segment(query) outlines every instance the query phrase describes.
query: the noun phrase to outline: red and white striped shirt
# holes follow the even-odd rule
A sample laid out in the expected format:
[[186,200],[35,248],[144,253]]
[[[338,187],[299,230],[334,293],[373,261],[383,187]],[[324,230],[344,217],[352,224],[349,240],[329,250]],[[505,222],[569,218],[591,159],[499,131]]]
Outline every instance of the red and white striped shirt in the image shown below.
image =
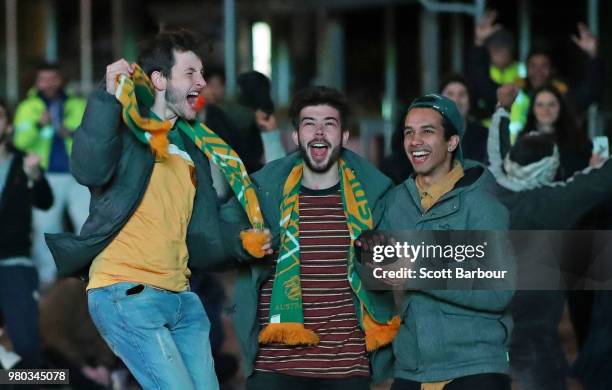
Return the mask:
[[[300,216],[299,229],[301,268],[300,272],[302,293],[304,323],[305,327],[314,331],[320,338],[319,344],[311,347],[294,347],[277,344],[261,345],[254,366],[255,370],[311,377],[341,378],[351,376],[369,376],[369,363],[365,346],[364,334],[358,324],[353,299],[352,291],[347,278],[347,261],[350,237],[344,212],[339,186],[326,190],[316,191],[302,188],[299,197]],[[263,285],[260,292],[258,314],[260,326],[265,326],[269,321],[269,311],[273,281],[273,274]]]

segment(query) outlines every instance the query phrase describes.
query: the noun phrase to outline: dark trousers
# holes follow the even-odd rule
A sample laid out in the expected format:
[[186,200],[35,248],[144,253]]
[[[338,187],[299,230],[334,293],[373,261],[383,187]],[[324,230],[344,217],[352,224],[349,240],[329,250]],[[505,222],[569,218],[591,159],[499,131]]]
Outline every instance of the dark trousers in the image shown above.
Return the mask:
[[4,322],[4,327],[13,345],[14,352],[18,354],[23,359],[19,364],[19,368],[40,368],[40,348],[38,326],[38,303],[34,296],[38,287],[38,276],[35,268],[26,266],[0,266],[0,308]]
[[370,378],[356,376],[338,379],[326,379],[296,376],[275,373],[261,372],[256,371],[247,379],[246,390],[311,390],[315,389],[320,390],[370,390]]
[[[457,378],[445,386],[444,390],[511,390],[510,378],[507,375],[490,373],[488,374],[481,374],[473,375]],[[421,383],[403,379],[396,378],[391,386],[391,390],[421,390]]]

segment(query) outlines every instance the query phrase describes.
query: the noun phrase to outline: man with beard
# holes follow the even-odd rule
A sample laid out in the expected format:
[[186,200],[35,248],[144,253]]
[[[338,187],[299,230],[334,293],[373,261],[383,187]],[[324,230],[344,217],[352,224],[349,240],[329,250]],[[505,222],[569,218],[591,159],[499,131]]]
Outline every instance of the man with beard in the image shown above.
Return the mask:
[[[253,191],[242,163],[235,153],[215,134],[196,120],[200,94],[205,86],[202,61],[197,53],[197,43],[192,33],[165,31],[144,45],[136,64],[120,60],[108,66],[106,72],[106,89],[95,91],[89,99],[83,122],[76,133],[71,168],[77,180],[88,187],[92,194],[91,213],[79,236],[65,235],[47,235],[47,242],[56,260],[60,276],[78,276],[88,272],[89,280],[87,287],[89,312],[98,330],[115,354],[122,359],[143,388],[186,389],[217,389],[218,385],[214,370],[209,339],[210,323],[200,300],[189,288],[190,267],[197,267],[213,259],[222,259],[225,253],[221,238],[216,195],[212,183],[209,160],[218,164],[235,191],[248,197]],[[248,204],[250,220],[263,222],[260,215],[253,214],[252,209],[258,210],[257,202]]]
[[[395,359],[393,390],[442,389],[448,390],[479,389],[510,389],[507,353],[511,320],[508,310],[512,292],[504,290],[476,291],[487,284],[487,280],[468,282],[462,289],[432,290],[430,285],[421,286],[409,279],[406,283],[406,293],[402,308],[402,321],[397,337],[393,342]],[[385,199],[386,206],[379,229],[386,230],[506,230],[508,225],[508,212],[487,190],[495,183],[486,168],[477,162],[463,159],[461,141],[464,131],[464,121],[455,103],[443,96],[431,94],[414,100],[408,110],[404,124],[404,149],[416,173],[392,190]],[[513,271],[512,255],[506,252],[501,242],[488,242],[485,265],[493,269]],[[449,267],[460,266],[458,262],[452,261]]]
[[[389,344],[397,331],[398,319],[392,316],[393,305],[387,294],[369,292],[361,285],[353,242],[362,230],[371,228],[379,219],[372,211],[379,200],[391,186],[391,181],[365,160],[344,148],[348,139],[348,107],[343,96],[336,90],[320,86],[305,89],[294,97],[289,110],[294,129],[292,136],[300,151],[269,163],[253,175],[263,214],[273,236],[273,245],[280,249],[263,261],[254,261],[244,253],[236,253],[240,262],[235,294],[235,329],[243,354],[248,389],[369,389],[370,377],[376,382],[391,374]],[[222,218],[246,225],[246,217],[233,199],[221,209]],[[236,232],[225,231],[234,248],[240,248]]]

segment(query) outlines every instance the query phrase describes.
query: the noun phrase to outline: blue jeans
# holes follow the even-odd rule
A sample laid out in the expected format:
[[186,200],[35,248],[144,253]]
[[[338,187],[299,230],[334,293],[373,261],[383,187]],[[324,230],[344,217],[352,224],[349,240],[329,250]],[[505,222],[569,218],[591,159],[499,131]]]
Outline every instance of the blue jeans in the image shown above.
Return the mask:
[[88,290],[88,304],[90,314],[98,330],[114,353],[120,357],[140,384],[145,389],[196,389],[211,390],[218,389],[209,339],[210,323],[199,297],[191,292],[172,292],[136,283],[122,282],[105,287]]

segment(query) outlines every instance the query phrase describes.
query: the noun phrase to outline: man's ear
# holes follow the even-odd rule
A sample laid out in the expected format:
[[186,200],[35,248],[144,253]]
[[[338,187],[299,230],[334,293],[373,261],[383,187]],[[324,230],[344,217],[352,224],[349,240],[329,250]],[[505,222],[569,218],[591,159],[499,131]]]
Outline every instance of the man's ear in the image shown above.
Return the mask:
[[296,146],[299,146],[299,139],[298,132],[297,130],[293,130],[291,136],[293,141]]
[[347,142],[348,142],[350,135],[350,133],[348,129],[346,129],[342,131],[342,141],[341,146],[345,147]]
[[165,91],[166,89],[167,84],[167,80],[165,76],[159,71],[153,71],[151,75],[151,80],[154,86],[157,91]]
[[450,138],[447,142],[447,147],[449,152],[452,152],[456,150],[459,144],[460,139],[458,135],[454,135],[450,137]]

